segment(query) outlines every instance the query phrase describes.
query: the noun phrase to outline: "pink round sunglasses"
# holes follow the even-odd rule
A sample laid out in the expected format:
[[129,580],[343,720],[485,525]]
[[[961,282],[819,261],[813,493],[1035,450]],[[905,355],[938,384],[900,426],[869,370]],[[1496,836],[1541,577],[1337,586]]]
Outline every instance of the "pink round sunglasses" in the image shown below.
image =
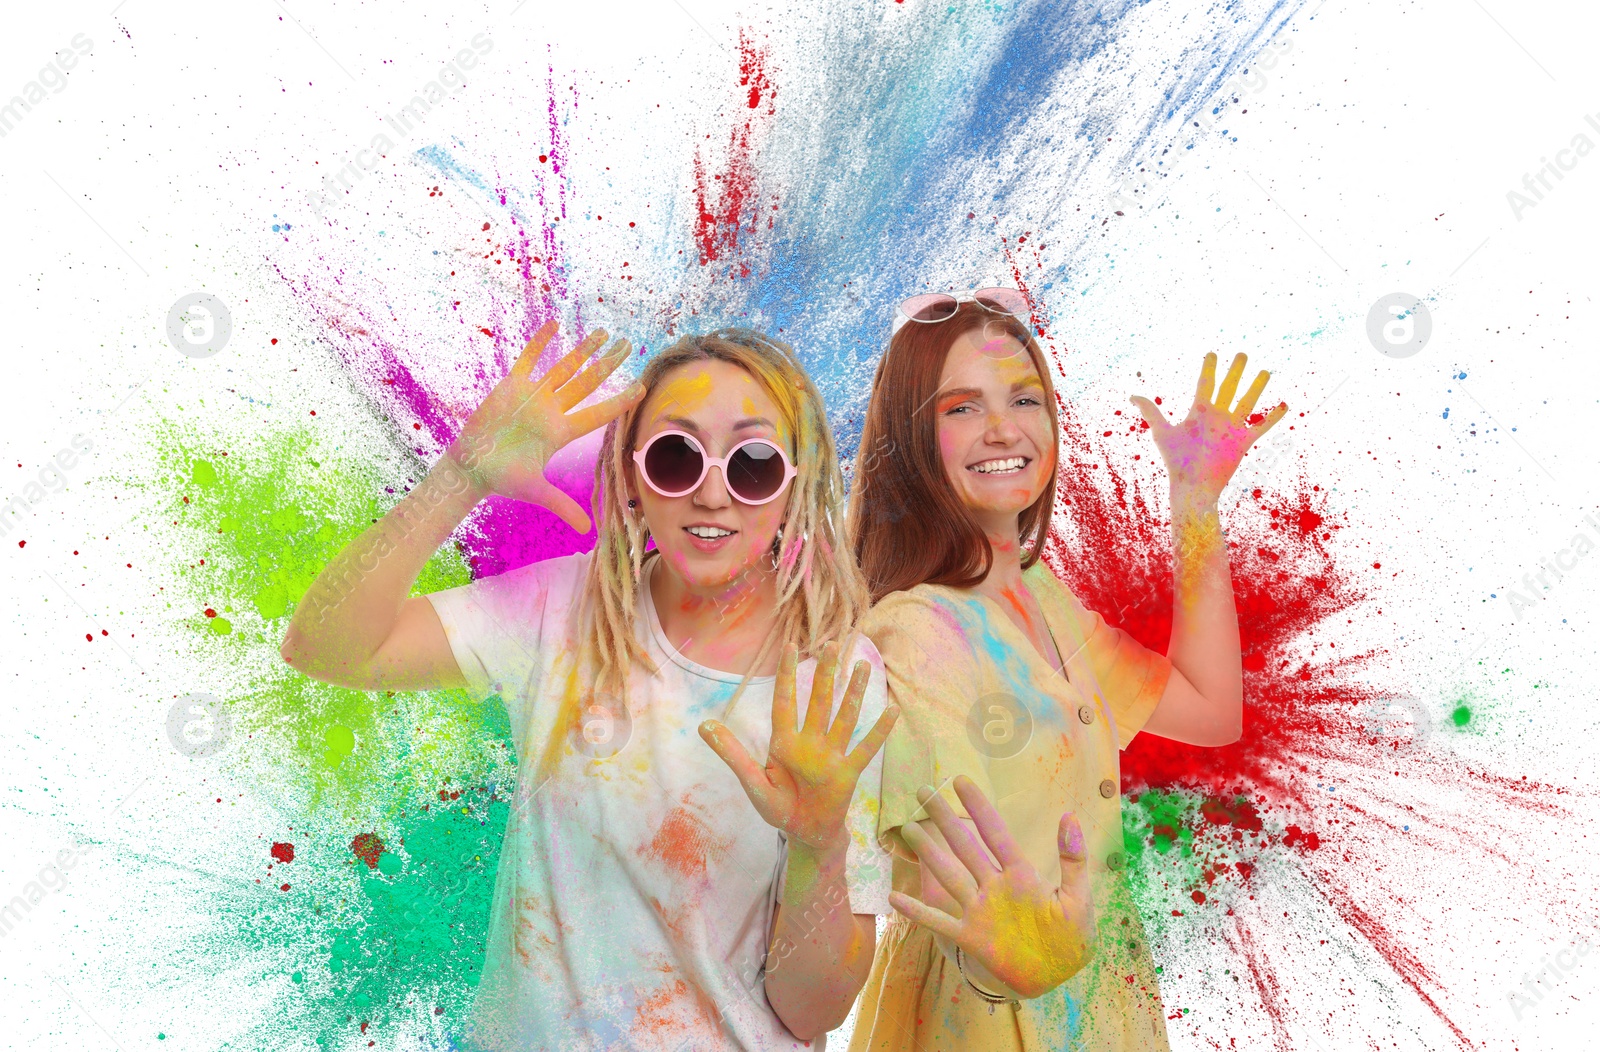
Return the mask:
[[782,448],[763,438],[750,438],[738,443],[723,458],[710,457],[696,437],[679,430],[665,430],[653,436],[632,456],[645,482],[660,496],[672,498],[681,497],[699,488],[713,466],[721,469],[725,485],[734,497],[746,505],[763,505],[780,496],[798,473]]

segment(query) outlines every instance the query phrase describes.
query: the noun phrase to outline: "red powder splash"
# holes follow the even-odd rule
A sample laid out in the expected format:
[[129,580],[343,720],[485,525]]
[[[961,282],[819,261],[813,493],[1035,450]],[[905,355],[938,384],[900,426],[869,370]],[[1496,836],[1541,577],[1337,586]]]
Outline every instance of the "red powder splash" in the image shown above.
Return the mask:
[[1437,976],[1382,922],[1357,905],[1340,882],[1325,880],[1320,890],[1347,923],[1373,946],[1393,970],[1454,1034],[1464,1047],[1472,1048],[1473,1044],[1460,1027],[1447,1016],[1436,1001],[1423,986],[1424,981],[1436,991],[1443,989]]
[[740,87],[748,88],[747,107],[752,110],[759,109],[764,95],[768,102],[768,113],[773,112],[772,107],[776,89],[767,73],[766,65],[769,59],[769,51],[763,47],[758,53],[751,45],[746,31],[741,28],[740,41]]
[[[707,164],[698,147],[693,162],[697,216],[693,233],[699,246],[701,266],[732,258],[731,272],[742,278],[750,276],[748,258],[733,258],[738,253],[740,233],[755,235],[761,227],[762,198],[754,155],[768,121],[775,112],[776,88],[769,73],[769,49],[753,45],[747,30],[741,29],[739,51],[740,86],[746,108],[756,112],[729,130],[727,154],[721,171],[708,177]],[[769,213],[765,224],[770,230],[774,220]]]
[[1245,960],[1250,979],[1272,1027],[1275,1049],[1289,1049],[1293,1046],[1285,1020],[1285,993],[1275,972],[1270,965],[1268,956],[1258,944],[1257,937],[1247,928],[1240,926],[1236,931],[1235,952]]
[[354,837],[350,845],[351,851],[371,869],[376,869],[380,857],[385,849],[385,845],[381,838],[375,833],[361,833]]
[[290,863],[294,861],[295,851],[293,843],[275,842],[271,847],[271,857],[280,863]]
[[[1328,545],[1342,526],[1330,520],[1325,491],[1303,483],[1292,495],[1271,497],[1255,490],[1228,515],[1228,539],[1244,659],[1245,732],[1239,742],[1223,748],[1196,748],[1152,735],[1139,735],[1123,754],[1123,790],[1186,788],[1214,796],[1239,792],[1256,801],[1280,801],[1291,815],[1309,824],[1315,814],[1298,774],[1335,757],[1369,766],[1383,757],[1358,739],[1355,709],[1383,692],[1355,680],[1374,654],[1345,654],[1314,663],[1303,656],[1311,643],[1337,653],[1335,618],[1366,599],[1366,593],[1335,560]],[[1156,520],[1140,486],[1118,474],[1105,446],[1068,409],[1063,414],[1063,463],[1057,492],[1073,527],[1052,537],[1044,558],[1084,603],[1152,649],[1165,652],[1172,626],[1171,544],[1169,526]],[[1442,1011],[1436,996],[1444,987],[1392,930],[1353,903],[1346,876],[1324,873],[1318,889],[1342,915],[1465,1046],[1469,1043],[1458,1025]],[[1290,1048],[1283,1010],[1284,992],[1260,940],[1240,925],[1234,942],[1272,1026],[1277,1048]],[[1319,834],[1290,822],[1281,843],[1302,852],[1321,847]],[[1209,800],[1203,809],[1209,821],[1259,823],[1253,803],[1248,816],[1230,813]],[[1251,870],[1237,867],[1239,879],[1249,884]]]
[[[1300,870],[1314,891],[1465,1048],[1472,1046],[1441,977],[1449,950],[1415,942],[1393,886],[1358,863],[1365,844],[1410,845],[1413,852],[1426,851],[1425,841],[1346,798],[1336,820],[1317,821],[1328,805],[1311,786],[1332,771],[1397,776],[1395,754],[1362,725],[1362,706],[1394,695],[1360,680],[1378,670],[1383,651],[1345,653],[1344,618],[1370,597],[1359,579],[1370,563],[1342,565],[1333,552],[1343,523],[1329,506],[1327,491],[1302,479],[1290,494],[1250,492],[1224,511],[1243,651],[1246,727],[1241,741],[1223,748],[1198,748],[1143,734],[1122,754],[1124,791],[1191,789],[1209,798],[1200,809],[1207,824],[1260,828],[1259,812],[1274,811],[1285,832],[1261,834],[1261,844],[1280,843],[1306,859]],[[1156,518],[1150,493],[1116,466],[1129,455],[1111,443],[1141,438],[1144,427],[1137,417],[1108,431],[1089,427],[1062,403],[1062,465],[1057,489],[1063,513],[1043,557],[1086,605],[1151,648],[1164,653],[1170,637],[1172,600],[1170,526]],[[1491,796],[1502,807],[1529,817],[1572,818],[1559,787],[1480,772],[1465,764],[1442,759],[1424,777]],[[1289,992],[1274,963],[1272,932],[1251,932],[1236,920],[1221,936],[1242,961],[1280,1049],[1292,1048],[1284,1018]],[[1250,885],[1255,867],[1206,865],[1204,883],[1226,876]],[[1486,856],[1512,863],[1488,838],[1511,832],[1503,826],[1476,835]],[[1412,820],[1449,832],[1449,818],[1409,812]]]
[[[1238,743],[1222,748],[1196,748],[1151,735],[1138,736],[1123,756],[1124,789],[1184,787],[1216,795],[1248,788],[1282,799],[1294,793],[1286,774],[1300,769],[1308,756],[1327,755],[1326,740],[1349,729],[1354,708],[1381,692],[1355,682],[1351,673],[1366,666],[1371,654],[1343,655],[1315,665],[1301,655],[1322,626],[1367,598],[1363,589],[1335,563],[1327,544],[1341,527],[1326,519],[1326,493],[1311,485],[1289,496],[1245,498],[1228,517],[1230,553],[1243,652],[1247,731]],[[1063,422],[1064,456],[1058,493],[1076,531],[1055,537],[1044,557],[1083,602],[1151,648],[1164,653],[1170,636],[1172,600],[1170,527],[1155,520],[1138,485],[1114,474],[1103,449],[1089,454],[1086,429],[1069,415]]]
[[[1207,796],[1200,813],[1221,835],[1243,822],[1262,845],[1280,844],[1302,857],[1301,874],[1320,898],[1464,1048],[1474,1044],[1457,1020],[1471,1015],[1439,978],[1448,973],[1449,948],[1420,943],[1402,905],[1402,891],[1383,873],[1404,871],[1393,851],[1411,850],[1416,871],[1425,872],[1435,843],[1460,844],[1468,822],[1486,861],[1515,867],[1515,847],[1504,851],[1496,842],[1525,840],[1511,819],[1485,824],[1483,806],[1564,823],[1574,819],[1561,787],[1488,773],[1447,757],[1409,756],[1410,775],[1474,793],[1462,811],[1420,814],[1398,793],[1392,803],[1414,823],[1409,834],[1395,821],[1343,798],[1338,820],[1319,821],[1328,806],[1315,783],[1336,774],[1398,776],[1393,744],[1374,737],[1359,712],[1395,693],[1361,681],[1380,671],[1384,651],[1344,651],[1346,619],[1370,598],[1364,580],[1370,560],[1340,562],[1334,554],[1344,519],[1330,508],[1326,489],[1301,478],[1289,493],[1250,491],[1224,512],[1240,629],[1245,693],[1244,736],[1226,748],[1196,748],[1140,734],[1121,757],[1124,792],[1191,790]],[[1154,452],[1137,415],[1125,415],[1109,429],[1090,427],[1063,401],[1060,516],[1043,558],[1087,606],[1153,649],[1165,653],[1171,632],[1172,574],[1170,525],[1155,516],[1153,494],[1125,471],[1129,456]],[[1234,918],[1219,935],[1242,961],[1278,1049],[1293,1048],[1284,1015],[1295,997],[1274,960],[1276,932],[1251,930]],[[1042,247],[1013,239],[1002,246],[1017,285],[1034,301],[1027,283]],[[1226,877],[1249,885],[1257,873],[1250,862],[1224,867],[1204,860],[1203,882]],[[1259,815],[1271,810],[1284,832],[1261,831]],[[1419,828],[1434,831],[1441,841],[1418,836]],[[1555,900],[1545,904],[1553,915],[1564,912]],[[1379,866],[1371,845],[1387,853]],[[1198,846],[1218,837],[1196,836]],[[1122,449],[1131,439],[1144,448]]]

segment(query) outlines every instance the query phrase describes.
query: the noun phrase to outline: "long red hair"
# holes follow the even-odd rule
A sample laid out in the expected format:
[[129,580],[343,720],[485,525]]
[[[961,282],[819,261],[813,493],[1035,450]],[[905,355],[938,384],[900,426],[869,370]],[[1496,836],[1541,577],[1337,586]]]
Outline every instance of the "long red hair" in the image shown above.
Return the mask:
[[[926,583],[969,588],[986,579],[994,556],[984,531],[969,514],[946,475],[937,445],[934,398],[950,347],[963,333],[988,326],[1003,330],[1025,346],[1038,372],[1051,413],[1052,444],[1059,444],[1059,424],[1051,372],[1039,344],[1021,321],[963,300],[952,317],[938,322],[907,322],[893,335],[876,371],[853,474],[848,521],[849,536],[874,604],[885,595]],[[1055,468],[1042,494],[1017,517],[1024,570],[1038,560],[1049,532],[1056,485]]]

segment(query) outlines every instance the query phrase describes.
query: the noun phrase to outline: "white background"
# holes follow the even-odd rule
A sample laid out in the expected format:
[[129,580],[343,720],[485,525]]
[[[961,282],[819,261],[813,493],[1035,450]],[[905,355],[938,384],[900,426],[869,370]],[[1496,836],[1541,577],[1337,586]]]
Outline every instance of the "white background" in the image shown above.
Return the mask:
[[[31,1048],[152,1048],[164,1021],[256,1011],[202,975],[186,989],[103,988],[72,976],[111,939],[129,953],[185,919],[160,914],[160,887],[184,878],[170,861],[254,835],[248,800],[226,821],[193,825],[179,799],[206,775],[166,746],[160,700],[197,687],[162,641],[168,611],[156,576],[113,577],[112,567],[156,565],[133,495],[110,499],[139,458],[141,430],[186,413],[240,413],[242,390],[273,404],[297,404],[309,390],[334,407],[354,397],[264,338],[303,325],[263,264],[264,229],[319,182],[321,166],[366,141],[375,123],[484,26],[497,43],[470,89],[429,118],[429,135],[482,136],[491,99],[538,98],[546,63],[583,84],[584,100],[569,134],[582,170],[649,156],[656,172],[683,172],[681,122],[724,104],[738,24],[763,25],[783,69],[785,27],[804,23],[810,5],[645,4],[345,5],[227,4],[126,2],[12,5],[0,41],[0,98],[14,91],[80,32],[94,43],[67,82],[0,140],[0,302],[7,325],[0,500],[11,498],[78,432],[95,448],[1,545],[4,754],[0,896],[8,897],[83,830],[139,847],[144,866],[93,856],[1,948],[0,1042]],[[1493,692],[1498,732],[1453,746],[1480,766],[1584,792],[1594,773],[1593,659],[1600,558],[1585,558],[1518,621],[1504,597],[1597,513],[1595,242],[1600,155],[1586,157],[1535,207],[1515,217],[1505,195],[1581,131],[1600,144],[1596,19],[1588,5],[1437,0],[1400,4],[1327,0],[1294,16],[1293,56],[1269,73],[1228,151],[1188,162],[1161,210],[1125,217],[1084,263],[1087,293],[1056,315],[1056,333],[1070,345],[1100,347],[1103,375],[1088,369],[1070,388],[1088,404],[1121,404],[1136,372],[1183,392],[1204,350],[1246,350],[1275,372],[1273,391],[1303,411],[1289,462],[1331,483],[1352,524],[1345,541],[1398,573],[1377,583],[1385,616],[1351,624],[1351,645],[1388,647],[1393,680],[1432,702],[1465,685]],[[1543,875],[1580,869],[1598,831],[1581,802],[1559,835],[1492,875],[1459,873],[1444,887],[1417,873],[1417,909],[1460,946],[1441,982],[1463,995],[1455,1014],[1473,1040],[1488,1048],[1586,1048],[1600,959],[1587,956],[1554,997],[1514,1020],[1506,996],[1541,959],[1595,929],[1595,887],[1551,888]],[[162,326],[175,299],[199,288],[222,294],[234,316],[231,346],[212,359],[186,360],[166,342]],[[1434,335],[1423,353],[1400,361],[1379,354],[1364,336],[1368,307],[1396,290],[1428,298]],[[1427,1008],[1401,996],[1395,1023],[1352,993],[1351,1017],[1370,1020],[1371,1047],[1452,1047]],[[684,184],[665,187],[614,172],[604,193],[668,198],[660,236],[688,238]],[[1348,1030],[1307,1013],[1293,1024],[1292,1047],[1346,1047]],[[1571,924],[1512,919],[1527,896],[1566,900]],[[79,643],[89,617],[129,638],[116,649]],[[91,564],[67,554],[113,532],[120,546]],[[1245,465],[1236,486],[1282,478],[1282,462]],[[1171,981],[1168,1002],[1204,1006],[1204,992]],[[519,113],[508,106],[497,118],[514,137]],[[1481,659],[1504,679],[1462,671]],[[208,1048],[201,1026],[178,1046]]]

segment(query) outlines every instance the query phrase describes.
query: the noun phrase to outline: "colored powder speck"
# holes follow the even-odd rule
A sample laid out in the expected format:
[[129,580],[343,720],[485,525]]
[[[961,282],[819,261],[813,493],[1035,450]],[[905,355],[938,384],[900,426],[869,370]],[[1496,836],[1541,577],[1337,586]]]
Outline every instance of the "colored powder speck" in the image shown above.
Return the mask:
[[384,842],[376,834],[368,833],[361,833],[351,840],[350,849],[358,858],[365,862],[369,869],[377,868],[380,857],[384,853],[385,847]]
[[275,842],[271,848],[271,856],[279,863],[289,863],[294,861],[295,855],[294,844],[285,842]]
[[324,763],[330,766],[337,766],[353,752],[355,743],[354,733],[351,729],[342,725],[336,724],[327,729],[324,735],[326,750],[323,757]]
[[1451,716],[1452,721],[1456,727],[1465,727],[1471,719],[1472,713],[1468,706],[1463,705],[1457,707],[1452,711]]

